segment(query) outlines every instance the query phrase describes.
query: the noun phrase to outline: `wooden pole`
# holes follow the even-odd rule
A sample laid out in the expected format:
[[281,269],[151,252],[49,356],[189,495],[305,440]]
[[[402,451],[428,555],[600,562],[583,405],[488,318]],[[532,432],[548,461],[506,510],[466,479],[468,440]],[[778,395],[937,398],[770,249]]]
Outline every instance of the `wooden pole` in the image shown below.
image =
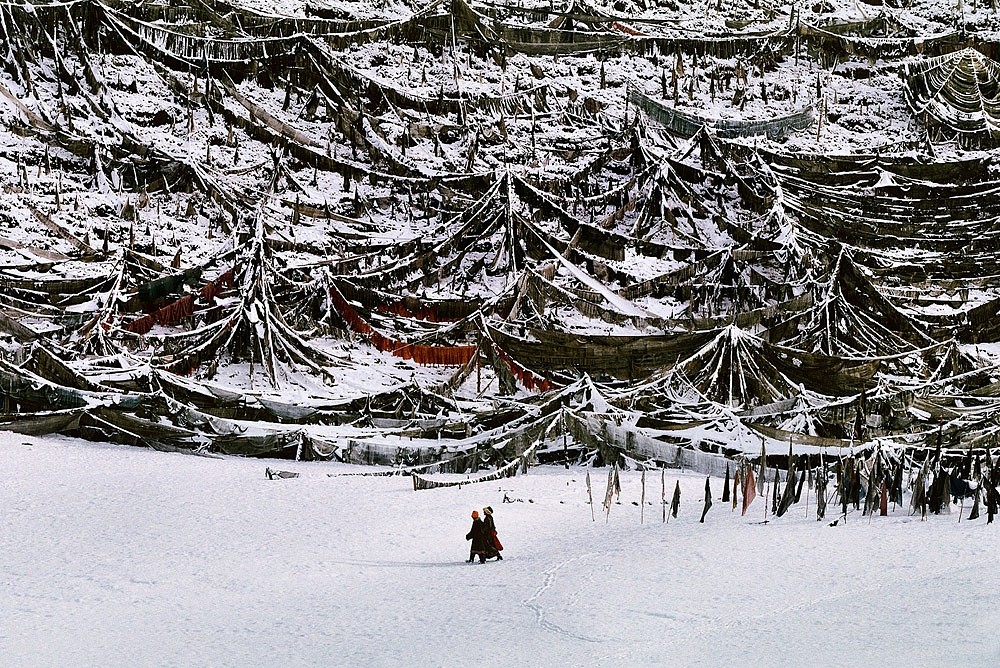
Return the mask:
[[596,517],[594,509],[590,471],[588,470],[586,474],[586,482],[588,494],[589,503],[591,508],[592,514],[592,521],[596,523]]
[[663,515],[662,522],[665,523],[667,518],[667,512],[665,498],[665,469],[661,469],[661,504]]
[[643,469],[641,475],[641,490],[640,513],[640,523],[643,524],[644,522],[645,491],[645,469]]

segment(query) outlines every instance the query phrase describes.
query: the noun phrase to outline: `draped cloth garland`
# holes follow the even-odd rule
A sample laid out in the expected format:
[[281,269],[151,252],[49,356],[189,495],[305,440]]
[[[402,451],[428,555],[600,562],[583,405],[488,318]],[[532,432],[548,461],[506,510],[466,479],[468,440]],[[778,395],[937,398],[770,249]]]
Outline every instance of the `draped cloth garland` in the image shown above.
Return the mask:
[[523,467],[536,446],[533,445],[516,459],[504,465],[492,473],[464,480],[442,481],[436,481],[425,478],[415,473],[411,474],[414,491],[428,489],[447,487],[452,487],[483,482],[493,481],[516,476],[519,467]]
[[[172,326],[193,315],[195,308],[195,300],[193,296],[188,294],[165,305],[152,313],[144,315],[125,324],[121,329],[144,336],[157,324],[164,326]],[[208,283],[199,290],[199,297],[207,304],[233,284],[233,270],[229,269],[221,274],[215,281]]]
[[432,346],[399,342],[384,335],[375,329],[361,317],[336,286],[329,287],[329,296],[334,309],[351,330],[367,338],[372,345],[381,352],[388,352],[397,357],[413,361],[421,365],[461,366],[469,362],[477,352],[477,346]]
[[908,102],[915,113],[924,115],[935,122],[960,133],[988,134],[992,135],[1000,131],[1000,64],[971,48],[967,48],[960,51],[934,58],[908,63],[904,67],[905,91]]

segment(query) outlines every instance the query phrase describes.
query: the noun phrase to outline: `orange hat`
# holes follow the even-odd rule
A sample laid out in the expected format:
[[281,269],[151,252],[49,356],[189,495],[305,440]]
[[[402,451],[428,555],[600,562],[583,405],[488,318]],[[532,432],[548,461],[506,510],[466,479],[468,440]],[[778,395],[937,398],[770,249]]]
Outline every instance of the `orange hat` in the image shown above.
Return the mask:
[[473,510],[471,515],[473,519],[475,519],[479,517],[479,515],[478,511],[474,510]]

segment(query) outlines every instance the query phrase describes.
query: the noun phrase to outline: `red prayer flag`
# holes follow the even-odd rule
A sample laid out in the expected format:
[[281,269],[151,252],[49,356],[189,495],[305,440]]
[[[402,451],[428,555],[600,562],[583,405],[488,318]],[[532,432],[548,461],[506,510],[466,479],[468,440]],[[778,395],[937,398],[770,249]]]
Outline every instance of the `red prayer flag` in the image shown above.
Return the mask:
[[748,468],[744,484],[743,495],[742,515],[745,515],[748,508],[756,496],[756,487],[753,470],[752,466]]

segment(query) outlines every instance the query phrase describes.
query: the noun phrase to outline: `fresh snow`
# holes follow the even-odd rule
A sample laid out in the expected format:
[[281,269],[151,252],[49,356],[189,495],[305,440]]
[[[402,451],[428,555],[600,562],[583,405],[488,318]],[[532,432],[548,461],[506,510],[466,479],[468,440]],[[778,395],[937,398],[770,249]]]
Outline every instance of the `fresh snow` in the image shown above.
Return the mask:
[[[886,518],[849,515],[846,525],[815,521],[814,504],[799,503],[783,518],[765,523],[763,499],[756,499],[745,518],[720,501],[723,480],[712,478],[713,507],[700,525],[705,478],[676,470],[666,471],[667,501],[678,479],[683,490],[679,516],[662,524],[659,472],[647,472],[644,523],[640,523],[640,472],[621,472],[622,493],[606,520],[601,511],[608,469],[592,469],[597,522],[591,520],[583,468],[541,467],[504,481],[414,492],[409,477],[334,476],[373,470],[341,465],[168,454],[55,437],[43,439],[0,434],[0,464],[6,475],[0,494],[4,520],[0,541],[0,645],[6,666],[732,666],[996,666],[1000,660],[1000,609],[995,603],[998,532],[982,519],[959,522],[959,507],[923,522],[898,508]],[[467,565],[470,511],[492,505],[506,556],[503,562]],[[267,466],[299,472],[300,478],[267,480]]]

